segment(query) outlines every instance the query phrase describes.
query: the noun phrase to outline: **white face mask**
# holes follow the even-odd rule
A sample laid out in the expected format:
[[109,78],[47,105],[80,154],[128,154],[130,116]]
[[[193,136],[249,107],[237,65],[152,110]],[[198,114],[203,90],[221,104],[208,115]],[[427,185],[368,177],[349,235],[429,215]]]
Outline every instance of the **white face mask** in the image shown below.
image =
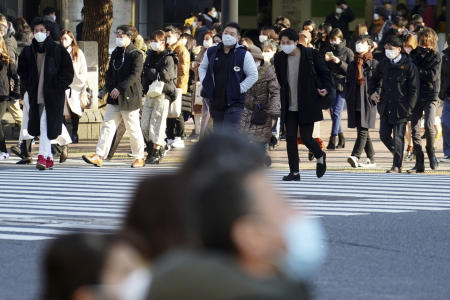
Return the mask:
[[215,11],[210,15],[214,18],[217,18],[218,14],[217,11]]
[[412,50],[412,48],[410,47],[404,47],[405,52],[408,54],[410,54]]
[[367,43],[358,43],[355,45],[355,49],[357,53],[363,53],[368,52],[368,48],[369,48]]
[[52,16],[53,21],[56,22],[56,16]]
[[386,57],[390,59],[391,60],[393,60],[398,57],[398,54],[396,50],[392,50],[386,49],[385,52]]
[[265,42],[268,38],[268,36],[266,35],[259,35],[259,39],[260,43],[261,43]]
[[197,22],[193,22],[192,27],[196,28],[197,26]]
[[296,46],[295,44],[288,44],[286,45],[281,45],[281,48],[283,52],[289,55],[290,54],[295,50]]
[[118,287],[118,293],[119,299],[125,300],[128,299],[134,299],[141,300],[145,299],[149,289],[151,282],[152,277],[150,272],[145,268],[140,268],[133,271],[122,281]]
[[259,61],[255,61],[255,64],[258,69],[261,65],[261,61],[257,60]]
[[184,46],[188,45],[187,44],[187,39],[183,38],[184,39],[181,39],[180,43]]
[[152,42],[151,41],[150,46],[153,51],[159,51],[161,47],[160,43],[158,42]]
[[212,46],[213,45],[213,41],[210,39],[208,40],[204,40],[203,42],[203,46],[206,48],[208,48]]
[[67,39],[63,41],[63,45],[65,49],[66,47],[66,49],[71,46],[72,42],[72,39]]
[[269,61],[273,58],[274,54],[273,52],[263,52],[262,54],[264,58],[264,60],[267,62],[271,62]]
[[223,34],[222,37],[222,41],[224,45],[228,47],[233,46],[237,43],[237,39],[234,37],[228,34]]
[[343,13],[343,9],[339,7],[337,8],[336,9],[336,13],[338,14],[342,14]]
[[41,43],[45,41],[47,37],[47,34],[42,32],[38,32],[34,34],[34,39],[39,43]]
[[376,12],[373,16],[374,21],[375,20],[379,20],[380,18],[380,17]]
[[119,47],[124,47],[126,43],[124,38],[116,38],[116,46]]
[[177,38],[175,36],[171,36],[167,38],[167,44],[172,45],[176,43],[177,42]]
[[338,45],[342,42],[339,40],[335,40],[337,41],[330,41],[330,44],[333,45]]

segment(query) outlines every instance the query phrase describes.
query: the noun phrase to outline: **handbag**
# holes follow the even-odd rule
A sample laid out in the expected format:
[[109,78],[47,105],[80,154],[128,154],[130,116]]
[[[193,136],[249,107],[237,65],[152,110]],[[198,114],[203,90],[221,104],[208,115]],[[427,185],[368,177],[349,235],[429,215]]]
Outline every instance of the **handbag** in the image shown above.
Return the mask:
[[160,80],[160,77],[158,72],[157,77],[157,79],[150,84],[149,89],[147,95],[153,98],[155,98],[162,95],[163,94],[164,82]]
[[203,97],[201,96],[202,86],[201,82],[197,81],[195,84],[194,101],[194,105],[202,105],[203,103]]
[[182,89],[178,88],[176,88],[176,98],[170,105],[168,114],[168,118],[177,118],[181,115],[182,107]]
[[256,125],[263,125],[266,123],[267,119],[267,114],[262,108],[260,103],[259,103],[256,105],[251,117],[251,124]]
[[80,100],[80,104],[82,109],[88,109],[91,107],[93,98],[93,91],[89,86],[87,82],[86,84],[82,90]]

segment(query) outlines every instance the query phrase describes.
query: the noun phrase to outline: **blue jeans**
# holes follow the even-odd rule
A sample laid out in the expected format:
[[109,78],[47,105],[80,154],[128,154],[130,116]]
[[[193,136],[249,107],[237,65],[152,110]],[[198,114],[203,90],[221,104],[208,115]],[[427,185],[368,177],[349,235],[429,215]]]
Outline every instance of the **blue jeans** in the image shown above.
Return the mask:
[[442,132],[443,142],[443,147],[444,155],[446,156],[450,156],[450,98],[447,98],[444,103],[441,120],[443,134]]
[[338,135],[339,133],[343,133],[343,131],[341,123],[342,113],[344,108],[345,100],[343,92],[337,92],[337,95],[335,100],[331,107],[331,111],[332,127],[331,135]]
[[228,108],[224,111],[211,111],[211,116],[213,119],[213,125],[214,129],[225,127],[228,128],[237,128],[240,122],[243,111],[243,108],[233,106]]

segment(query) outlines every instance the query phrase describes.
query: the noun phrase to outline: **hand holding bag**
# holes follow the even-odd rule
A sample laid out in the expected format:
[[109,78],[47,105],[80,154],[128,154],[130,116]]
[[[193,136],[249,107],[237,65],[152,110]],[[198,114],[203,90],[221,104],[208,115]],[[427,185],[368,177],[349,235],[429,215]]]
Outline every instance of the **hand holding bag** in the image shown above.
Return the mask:
[[147,95],[153,98],[155,98],[162,95],[163,94],[164,82],[160,81],[160,77],[158,72],[157,79],[158,80],[153,81],[149,88]]
[[182,89],[178,88],[176,88],[176,98],[170,105],[168,114],[168,118],[177,118],[181,115],[182,107]]

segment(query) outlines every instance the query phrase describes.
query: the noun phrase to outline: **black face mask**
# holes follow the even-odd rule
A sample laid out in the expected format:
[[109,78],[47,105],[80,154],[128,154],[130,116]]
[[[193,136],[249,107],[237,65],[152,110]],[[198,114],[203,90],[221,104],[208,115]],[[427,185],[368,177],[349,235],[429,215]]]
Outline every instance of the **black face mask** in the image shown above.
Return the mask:
[[39,53],[45,53],[45,43],[39,44],[41,43],[38,43],[34,38],[32,41],[33,46],[36,52],[37,51]]

